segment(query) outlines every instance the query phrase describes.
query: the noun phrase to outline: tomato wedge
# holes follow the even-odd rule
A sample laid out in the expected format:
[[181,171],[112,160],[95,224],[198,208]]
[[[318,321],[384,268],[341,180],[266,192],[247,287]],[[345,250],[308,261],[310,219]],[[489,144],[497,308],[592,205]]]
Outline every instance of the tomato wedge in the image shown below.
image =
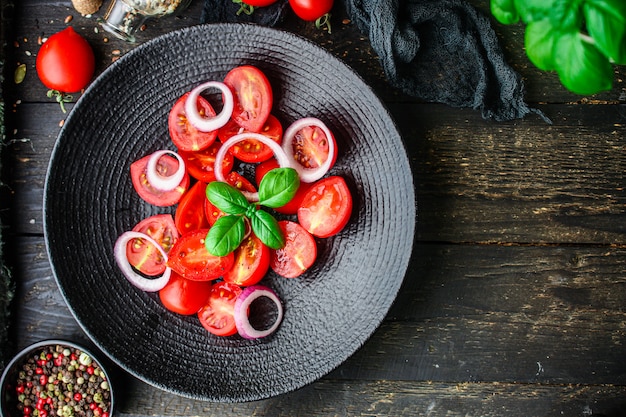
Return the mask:
[[201,307],[205,305],[210,294],[212,283],[208,281],[194,281],[184,278],[176,273],[172,273],[170,279],[164,288],[159,291],[159,298],[166,309],[173,312],[184,315],[189,315],[197,313]]
[[[229,153],[239,160],[248,163],[255,163],[265,161],[269,159],[273,156],[273,151],[267,146],[255,139],[247,139],[234,145],[229,149]],[[279,120],[274,115],[270,114],[259,133],[267,137],[280,144],[282,142],[283,128]],[[233,136],[247,131],[239,126],[232,118],[225,126],[218,131],[218,137],[221,142],[225,142]]]
[[260,132],[267,120],[271,111],[273,103],[273,94],[271,86],[268,79],[262,71],[256,67],[249,65],[244,65],[231,69],[224,78],[224,83],[230,87],[233,92],[235,102],[233,113],[231,117],[238,125],[251,132]]
[[281,229],[285,237],[286,243],[284,247],[280,249],[270,251],[270,267],[278,274],[287,278],[294,278],[299,276],[307,270],[315,261],[317,254],[317,248],[316,243],[312,235],[308,232],[298,223],[286,220],[283,220],[278,222]]
[[[257,191],[252,183],[240,174],[236,172],[232,172],[226,176],[226,182],[238,189],[244,191],[253,192]],[[205,214],[207,218],[210,225],[214,225],[218,218],[224,215],[224,213],[212,204],[207,198],[205,201]]]
[[204,242],[209,229],[198,229],[181,235],[168,254],[168,266],[175,272],[188,279],[199,281],[207,281],[217,279],[229,270],[232,266],[234,262],[234,256],[232,252],[226,256],[220,257],[212,255],[206,248]]
[[206,183],[198,181],[182,197],[176,209],[174,219],[175,224],[180,234],[184,234],[193,230],[200,229],[205,229],[210,226],[206,217],[204,207],[206,198]]
[[[145,242],[144,239],[133,239],[127,243],[127,258],[130,264],[141,273],[148,276],[157,276],[163,274],[166,267],[166,263],[160,252],[150,243]],[[170,214],[159,214],[143,219],[131,230],[143,233],[154,239],[163,249],[167,254],[171,248],[179,237],[179,233]]]
[[[200,151],[191,152],[181,151],[178,152],[185,162],[189,174],[196,179],[203,182],[208,183],[216,180],[215,171],[215,158],[217,153],[222,145],[217,141]],[[233,156],[229,153],[226,153],[222,167],[222,171],[225,175],[233,170],[234,162]]]
[[236,334],[237,330],[234,317],[234,306],[238,296],[242,293],[242,288],[234,284],[221,281],[212,285],[208,301],[197,313],[199,319],[202,326],[211,333],[218,336],[228,336]]
[[332,236],[336,234],[345,227],[350,217],[352,209],[352,197],[349,189],[344,179],[339,176],[332,176],[320,180],[313,184],[305,196],[297,213],[299,222],[308,232],[317,237],[324,238]]
[[[131,164],[130,169],[131,180],[135,190],[143,200],[153,205],[164,207],[176,204],[187,190],[190,183],[189,175],[185,174],[179,186],[173,190],[164,192],[154,189],[147,180],[146,170],[150,155],[147,155],[136,161]],[[157,164],[157,169],[162,176],[169,176],[178,169],[179,164],[177,159],[169,155],[163,155],[159,160]]]
[[[177,100],[168,115],[168,128],[171,140],[179,150],[190,152],[205,149],[213,143],[217,136],[217,131],[207,132],[200,131],[188,122],[184,109],[186,100],[189,95],[189,91]],[[198,109],[201,115],[208,117],[216,116],[216,112],[208,101],[202,97],[198,97],[197,104]]]
[[[296,214],[306,193],[312,184],[301,181],[298,189],[294,197],[288,203],[281,207],[272,209],[279,213],[291,215]],[[279,168],[279,164],[275,158],[272,158],[257,165],[255,169],[255,179],[258,187],[263,176],[272,169]]]
[[248,286],[256,284],[263,278],[269,269],[270,251],[255,234],[251,233],[240,245],[234,252],[234,265],[223,277],[224,281],[243,286]]

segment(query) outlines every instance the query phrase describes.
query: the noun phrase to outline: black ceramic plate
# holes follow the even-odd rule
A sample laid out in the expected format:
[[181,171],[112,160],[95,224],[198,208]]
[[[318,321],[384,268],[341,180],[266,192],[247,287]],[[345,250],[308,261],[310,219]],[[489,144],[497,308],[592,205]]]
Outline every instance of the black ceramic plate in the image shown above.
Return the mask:
[[[135,376],[159,388],[196,399],[233,402],[261,399],[295,390],[330,372],[361,347],[383,320],[395,298],[405,274],[412,249],[415,224],[415,209],[412,177],[404,145],[389,114],[367,85],[348,66],[313,44],[291,33],[250,25],[222,24],[197,26],[168,34],[135,48],[105,71],[77,102],[60,133],[48,171],[44,202],[46,242],[54,273],[65,300],[88,336],[111,358]],[[181,316],[166,311],[155,295],[143,292],[131,286],[117,269],[112,255],[115,239],[146,216],[169,211],[143,202],[134,191],[128,174],[131,162],[160,148],[171,147],[167,130],[167,113],[178,97],[205,80],[221,80],[231,68],[244,64],[256,65],[266,73],[274,89],[274,114],[286,125],[300,117],[315,116],[325,121],[337,137],[340,151],[332,173],[345,177],[354,195],[354,210],[348,226],[335,237],[318,240],[319,257],[313,268],[298,279],[286,279],[270,274],[263,283],[275,289],[285,304],[285,317],[277,332],[263,340],[249,341],[236,336],[221,339],[208,334],[194,316]]]

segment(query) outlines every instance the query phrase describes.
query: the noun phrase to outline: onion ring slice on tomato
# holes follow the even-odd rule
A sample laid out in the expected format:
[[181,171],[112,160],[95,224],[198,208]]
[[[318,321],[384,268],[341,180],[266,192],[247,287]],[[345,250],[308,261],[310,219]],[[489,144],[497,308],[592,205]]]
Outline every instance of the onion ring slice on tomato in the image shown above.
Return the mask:
[[[226,84],[218,81],[208,81],[192,89],[185,103],[185,114],[189,122],[197,129],[203,132],[208,132],[216,130],[224,126],[229,120],[233,112],[234,106],[234,97],[232,92]],[[213,117],[204,117],[198,111],[196,103],[200,93],[210,88],[216,88],[222,92],[223,107],[219,114]]]
[[[334,141],[332,139],[332,134],[324,122],[314,117],[305,117],[294,122],[284,131],[282,147],[288,159],[290,166],[297,171],[301,181],[308,183],[314,182],[322,178],[329,170],[334,160],[336,150]],[[295,160],[292,148],[294,139],[298,131],[309,126],[315,126],[320,128],[324,133],[328,140],[328,156],[324,163],[317,168],[306,168]]]
[[[157,190],[165,192],[171,191],[178,187],[184,178],[186,171],[185,163],[182,157],[176,152],[169,150],[160,150],[154,152],[149,158],[146,169],[146,178],[152,187]],[[165,176],[161,175],[158,171],[158,162],[165,154],[169,154],[175,157],[179,163],[177,171],[173,175]]]
[[[215,166],[214,171],[217,181],[226,182],[226,180],[222,171],[222,164],[226,154],[231,147],[244,140],[253,139],[258,141],[269,147],[273,152],[280,167],[293,167],[283,149],[279,144],[270,138],[262,134],[251,132],[244,132],[233,136],[224,142],[218,151],[215,157]],[[248,200],[253,202],[259,200],[258,193],[253,193],[245,191],[241,191]]]
[[[276,293],[271,289],[262,285],[254,285],[246,287],[238,297],[235,303],[234,310],[234,316],[237,329],[241,337],[248,339],[256,339],[265,337],[273,333],[278,327],[282,321],[283,315],[283,309],[282,304]],[[277,317],[273,324],[264,330],[258,330],[253,327],[249,320],[249,308],[252,302],[262,297],[266,297],[275,304],[277,311]]]
[[165,271],[160,277],[152,279],[137,273],[128,260],[126,252],[127,245],[131,240],[139,238],[145,240],[157,248],[166,261],[167,259],[167,254],[163,248],[152,238],[148,235],[140,232],[128,231],[120,235],[116,241],[114,247],[114,256],[117,264],[121,271],[131,284],[144,291],[149,292],[155,292],[161,290],[169,281],[171,274],[171,268],[166,267]]

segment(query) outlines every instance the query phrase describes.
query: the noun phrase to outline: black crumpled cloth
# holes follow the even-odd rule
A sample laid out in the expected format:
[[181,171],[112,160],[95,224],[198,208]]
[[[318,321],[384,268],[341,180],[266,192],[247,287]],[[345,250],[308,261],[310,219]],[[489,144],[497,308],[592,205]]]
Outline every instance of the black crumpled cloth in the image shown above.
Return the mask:
[[[501,121],[522,118],[530,113],[535,113],[549,121],[540,111],[531,108],[524,102],[524,87],[522,79],[506,62],[497,37],[489,19],[464,0],[344,0],[348,15],[361,31],[369,37],[373,49],[379,55],[381,64],[390,84],[407,94],[429,102],[442,103],[456,107],[466,107],[481,111],[483,118]],[[280,0],[272,6],[256,9],[251,16],[236,15],[239,6],[227,0],[205,0],[205,5],[201,19],[203,23],[228,22],[248,22],[271,26],[278,26],[286,16],[288,0]]]

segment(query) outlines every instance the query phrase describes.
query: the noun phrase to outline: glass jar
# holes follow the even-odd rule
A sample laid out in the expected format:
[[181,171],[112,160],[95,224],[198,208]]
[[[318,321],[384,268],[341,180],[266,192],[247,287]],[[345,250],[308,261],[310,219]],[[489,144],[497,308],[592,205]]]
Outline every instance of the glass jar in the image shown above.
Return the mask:
[[111,0],[107,10],[101,23],[104,29],[121,39],[131,42],[135,42],[135,34],[145,22],[148,18],[158,18],[172,14],[183,9],[189,4],[190,0]]

